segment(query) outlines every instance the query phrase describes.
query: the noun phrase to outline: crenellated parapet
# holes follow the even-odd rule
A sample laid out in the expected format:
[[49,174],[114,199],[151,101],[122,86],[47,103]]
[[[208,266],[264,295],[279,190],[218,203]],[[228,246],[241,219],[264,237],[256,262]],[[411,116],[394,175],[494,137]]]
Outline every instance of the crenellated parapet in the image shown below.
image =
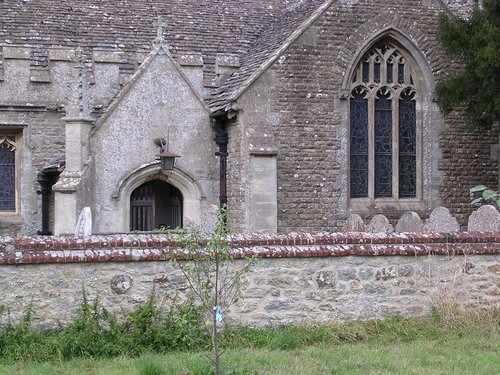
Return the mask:
[[[75,52],[78,47],[62,47],[58,46],[42,48],[14,45],[2,45],[0,49],[0,103],[13,102],[38,102],[37,98],[32,88],[45,91],[50,89],[53,94],[53,99],[64,106],[64,97],[71,97],[71,85],[74,80],[72,67],[76,61]],[[97,111],[106,106],[118,92],[130,79],[149,54],[150,50],[128,51],[120,48],[86,47],[83,50],[83,62],[86,72],[86,78],[90,87],[89,93],[92,109]],[[203,98],[211,88],[217,87],[231,75],[240,65],[239,57],[232,55],[217,55],[214,61],[209,61],[199,53],[192,53],[173,56],[198,92]],[[1,95],[2,86],[10,95]],[[208,63],[214,68],[208,72],[206,67]]]

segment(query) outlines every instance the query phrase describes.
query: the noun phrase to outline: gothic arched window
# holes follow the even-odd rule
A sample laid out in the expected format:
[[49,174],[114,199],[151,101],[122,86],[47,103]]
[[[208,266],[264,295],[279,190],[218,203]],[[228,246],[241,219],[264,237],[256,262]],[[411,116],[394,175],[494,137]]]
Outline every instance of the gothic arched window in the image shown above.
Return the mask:
[[13,136],[0,134],[0,208],[0,212],[16,212],[15,184],[16,180],[15,175],[16,165],[15,160],[16,154],[15,137]]
[[377,44],[365,54],[356,68],[352,78],[350,92],[350,198],[386,199],[418,198],[418,159],[417,140],[418,136],[417,117],[417,90],[414,83],[413,67],[408,58],[396,47],[387,41]]

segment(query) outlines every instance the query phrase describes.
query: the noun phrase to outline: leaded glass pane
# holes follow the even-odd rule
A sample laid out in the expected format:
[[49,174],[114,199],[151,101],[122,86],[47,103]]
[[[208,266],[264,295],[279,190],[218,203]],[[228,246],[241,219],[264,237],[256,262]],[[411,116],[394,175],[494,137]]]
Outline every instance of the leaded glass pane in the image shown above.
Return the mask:
[[[385,40],[373,46],[363,57],[356,69],[352,79],[353,98],[351,102],[350,175],[351,197],[386,198],[408,198],[417,196],[416,122],[416,109],[413,91],[414,78],[412,74],[411,59],[407,59],[404,53],[396,45]],[[401,106],[397,113],[393,112],[394,105],[393,100],[399,100]],[[365,100],[360,94],[359,80],[366,91]],[[392,191],[396,181],[400,182],[398,191]],[[399,99],[395,95],[402,90],[404,94]],[[367,170],[373,166],[373,170]]]
[[374,82],[379,83],[380,83],[381,78],[381,64],[377,62],[374,65]]
[[350,128],[350,194],[352,198],[368,197],[368,101],[364,97],[364,93],[353,93],[353,97],[350,103],[350,117],[351,121]]
[[399,198],[411,198],[416,197],[416,108],[415,101],[409,93],[404,93],[400,101],[399,110]]
[[393,64],[391,63],[387,63],[387,73],[386,71],[387,77],[387,83],[393,83]]
[[400,63],[398,65],[398,83],[403,84],[404,82],[404,71],[405,67],[404,64]]
[[389,93],[385,94],[379,93],[379,97],[375,101],[375,180],[375,197],[392,197],[392,101]]
[[364,62],[362,65],[362,79],[365,83],[369,82],[369,71],[370,65],[368,62]]
[[0,211],[15,211],[15,153],[7,142],[0,145]]

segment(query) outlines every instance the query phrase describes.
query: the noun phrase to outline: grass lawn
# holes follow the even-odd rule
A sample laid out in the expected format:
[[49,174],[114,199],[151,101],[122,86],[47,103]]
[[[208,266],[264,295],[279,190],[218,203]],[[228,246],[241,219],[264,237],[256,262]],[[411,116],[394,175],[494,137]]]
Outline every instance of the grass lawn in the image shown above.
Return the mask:
[[[414,339],[391,339],[376,337],[363,342],[338,344],[328,343],[312,346],[302,346],[289,350],[280,350],[265,348],[245,348],[228,350],[223,357],[223,367],[236,375],[244,375],[267,374],[271,375],[362,374],[420,374],[461,374],[474,375],[485,374],[500,375],[500,337],[496,331],[489,334],[474,330],[470,332],[459,332],[451,331],[438,337],[418,337]],[[0,365],[0,375],[158,375],[162,374],[193,375],[205,375],[208,361],[202,353],[172,353],[164,355],[145,355],[138,358],[121,357],[112,359],[81,359],[57,363],[42,363],[18,362],[12,365]]]

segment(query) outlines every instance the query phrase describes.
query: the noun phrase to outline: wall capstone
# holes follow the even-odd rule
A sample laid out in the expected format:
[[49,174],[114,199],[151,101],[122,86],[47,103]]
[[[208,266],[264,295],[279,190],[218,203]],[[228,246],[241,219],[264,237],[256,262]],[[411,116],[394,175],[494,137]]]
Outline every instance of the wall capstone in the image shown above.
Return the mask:
[[[446,296],[465,306],[475,308],[499,307],[500,232],[404,233],[320,233],[259,234],[239,234],[228,237],[228,243],[237,266],[240,257],[256,256],[262,259],[242,279],[242,299],[228,310],[226,316],[237,323],[255,326],[273,324],[313,323],[361,319],[380,319],[395,315],[418,316],[430,314],[433,307]],[[35,311],[33,326],[50,327],[71,322],[75,317],[82,298],[81,289],[84,284],[87,298],[91,300],[97,296],[105,308],[117,314],[138,307],[148,299],[154,290],[166,309],[178,298],[189,298],[189,288],[183,275],[171,258],[184,259],[185,253],[175,236],[167,234],[131,234],[127,235],[96,235],[85,237],[0,237],[0,274],[5,282],[0,283],[1,304],[10,307],[10,318],[0,314],[0,326],[10,320],[17,322],[30,303]]]

